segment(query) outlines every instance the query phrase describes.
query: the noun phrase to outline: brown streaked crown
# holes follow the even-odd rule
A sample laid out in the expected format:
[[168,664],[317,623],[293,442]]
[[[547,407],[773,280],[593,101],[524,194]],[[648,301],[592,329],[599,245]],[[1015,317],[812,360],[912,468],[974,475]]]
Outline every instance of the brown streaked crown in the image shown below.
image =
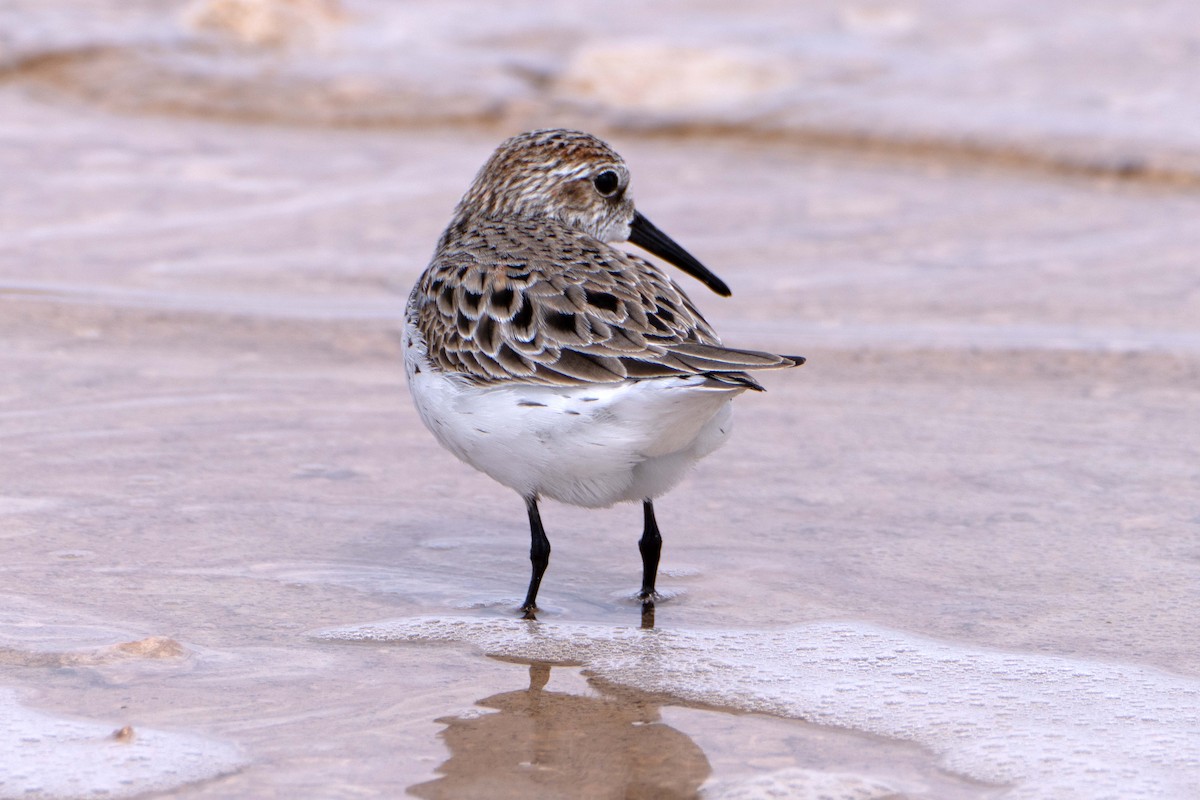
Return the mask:
[[[468,224],[467,217],[498,219],[525,219],[543,217],[555,219],[572,228],[584,231],[602,241],[626,241],[634,212],[634,203],[628,194],[629,172],[623,159],[604,142],[587,133],[564,129],[542,129],[514,136],[501,144],[481,169],[456,209],[455,223]],[[607,172],[614,173],[617,182],[611,192],[603,194],[597,189],[596,178]]]

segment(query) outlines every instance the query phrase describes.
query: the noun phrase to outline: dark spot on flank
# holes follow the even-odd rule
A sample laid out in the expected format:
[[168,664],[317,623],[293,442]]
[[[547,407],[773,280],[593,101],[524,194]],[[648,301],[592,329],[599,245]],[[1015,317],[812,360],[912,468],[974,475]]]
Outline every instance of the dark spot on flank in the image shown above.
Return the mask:
[[607,311],[611,313],[616,313],[619,307],[620,302],[616,296],[608,292],[590,291],[586,291],[586,301],[590,306]]
[[414,375],[418,375],[422,373],[420,366],[415,366],[414,369]]
[[548,327],[553,331],[562,334],[576,336],[576,318],[575,314],[567,312],[553,312],[546,315],[545,321]]
[[528,400],[520,400],[517,405],[521,407],[546,407],[546,404],[534,401]]
[[471,321],[460,309],[456,314],[456,328],[459,334],[464,337],[469,335],[472,326]]
[[567,410],[566,409],[565,414],[573,416],[581,416],[580,412],[572,410]]
[[533,320],[533,308],[526,297],[522,294],[520,306],[515,313],[512,319],[513,327],[519,330],[526,331],[530,328]]
[[470,290],[464,289],[462,297],[463,306],[473,312],[478,312],[480,306],[483,298],[483,294]]
[[496,326],[491,317],[485,314],[481,316],[476,325],[475,334],[475,340],[478,342],[485,352],[494,353],[498,347]]
[[499,310],[503,310],[506,314],[511,308],[513,303],[515,292],[510,288],[492,290],[491,299],[491,304],[494,309]]
[[595,402],[599,400],[599,398],[595,397],[583,397],[585,398],[581,398],[581,402]]

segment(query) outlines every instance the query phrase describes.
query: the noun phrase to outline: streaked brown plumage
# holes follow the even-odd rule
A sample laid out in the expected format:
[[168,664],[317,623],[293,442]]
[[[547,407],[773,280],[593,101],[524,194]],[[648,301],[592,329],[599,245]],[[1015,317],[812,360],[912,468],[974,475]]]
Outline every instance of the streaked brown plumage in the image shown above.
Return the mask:
[[[431,361],[441,369],[478,382],[511,380],[551,385],[573,385],[689,374],[708,374],[714,378],[761,389],[744,371],[792,366],[795,360],[768,353],[726,348],[686,294],[661,269],[641,258],[609,246],[600,236],[624,223],[626,239],[633,206],[624,189],[628,180],[623,162],[607,146],[587,134],[535,132],[506,142],[485,166],[458,207],[430,265],[414,289],[410,303]],[[620,187],[613,196],[587,206],[595,211],[587,218],[559,198],[585,192],[593,194],[593,176],[606,170],[618,171]],[[545,160],[547,150],[558,158],[552,163]]]

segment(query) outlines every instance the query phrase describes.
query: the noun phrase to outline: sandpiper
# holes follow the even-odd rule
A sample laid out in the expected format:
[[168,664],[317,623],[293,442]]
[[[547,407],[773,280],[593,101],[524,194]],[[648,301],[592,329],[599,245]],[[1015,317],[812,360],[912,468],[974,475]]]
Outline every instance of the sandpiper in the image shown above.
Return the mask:
[[731,294],[725,283],[634,209],[626,163],[608,144],[585,132],[549,128],[521,134],[502,143],[479,172],[438,243],[432,261],[413,288],[407,304],[403,346],[408,384],[421,419],[442,445],[459,458],[522,496],[530,523],[532,575],[522,609],[531,615],[551,550],[539,513],[538,500],[546,497],[582,507],[605,507],[621,502],[642,502],[645,522],[639,545],[644,570],[639,596],[649,604],[654,596],[661,541],[652,501],[674,487],[693,464],[716,449],[730,433],[732,399],[746,390],[763,390],[749,371],[799,366],[804,358],[726,347],[683,290],[659,266],[607,243],[628,241],[690,274],[722,297]]

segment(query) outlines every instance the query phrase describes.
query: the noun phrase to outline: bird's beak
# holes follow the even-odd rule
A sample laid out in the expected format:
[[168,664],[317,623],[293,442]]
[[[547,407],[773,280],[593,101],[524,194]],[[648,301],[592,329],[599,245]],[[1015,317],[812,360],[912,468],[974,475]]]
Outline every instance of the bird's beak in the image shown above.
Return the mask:
[[628,241],[674,265],[699,280],[718,295],[730,296],[731,292],[726,284],[689,253],[654,225],[639,212],[635,212]]

